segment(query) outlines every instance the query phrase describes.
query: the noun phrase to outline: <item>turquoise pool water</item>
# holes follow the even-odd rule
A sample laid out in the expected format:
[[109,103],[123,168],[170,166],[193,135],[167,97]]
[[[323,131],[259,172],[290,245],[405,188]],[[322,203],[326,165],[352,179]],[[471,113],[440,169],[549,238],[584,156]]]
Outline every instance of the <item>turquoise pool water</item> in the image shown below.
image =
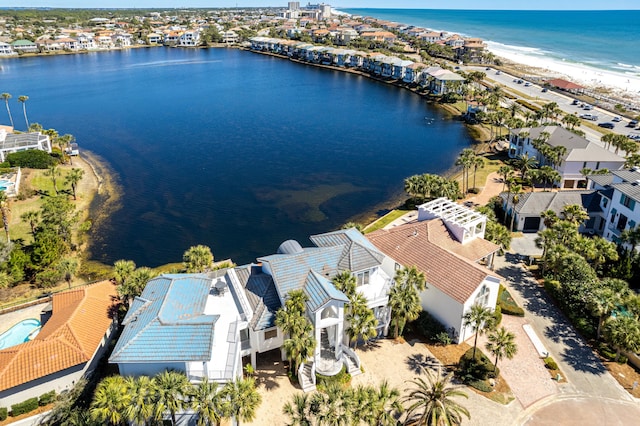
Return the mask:
[[40,321],[36,319],[26,319],[16,324],[0,336],[0,350],[8,348],[28,341],[36,335],[41,325]]
[[14,183],[10,181],[4,179],[0,179],[0,190],[5,190],[9,188],[10,187],[14,186]]

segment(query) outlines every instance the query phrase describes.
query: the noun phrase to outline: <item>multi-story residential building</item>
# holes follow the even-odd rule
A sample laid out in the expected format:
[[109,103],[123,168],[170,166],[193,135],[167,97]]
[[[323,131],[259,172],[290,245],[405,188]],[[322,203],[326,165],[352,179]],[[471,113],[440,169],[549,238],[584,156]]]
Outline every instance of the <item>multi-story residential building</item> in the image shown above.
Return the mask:
[[[559,188],[569,189],[586,188],[586,178],[580,171],[586,168],[596,171],[602,169],[613,170],[618,170],[626,163],[624,158],[562,127],[553,125],[531,128],[511,129],[509,139],[510,144],[508,153],[510,158],[517,158],[525,154],[536,158],[539,165],[550,165],[561,174],[561,181],[556,183]],[[540,142],[553,148],[563,146],[567,151],[559,158],[546,158],[536,147]]]

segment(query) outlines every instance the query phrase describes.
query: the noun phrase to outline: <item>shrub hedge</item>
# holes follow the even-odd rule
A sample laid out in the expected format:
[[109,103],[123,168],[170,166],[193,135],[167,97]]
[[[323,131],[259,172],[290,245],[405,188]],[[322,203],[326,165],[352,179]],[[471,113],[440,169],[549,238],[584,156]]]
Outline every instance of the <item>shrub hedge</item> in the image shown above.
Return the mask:
[[27,400],[17,404],[11,405],[11,416],[15,417],[25,413],[28,413],[38,408],[38,397],[34,398],[31,398]]
[[486,392],[487,393],[492,391],[493,390],[491,386],[486,382],[481,380],[471,380],[465,383],[468,385],[482,392]]
[[495,325],[496,327],[501,324],[502,318],[502,310],[500,306],[499,305],[495,307],[495,309],[493,315],[495,319]]
[[56,399],[56,394],[55,389],[51,391],[41,395],[40,394],[39,401],[38,401],[40,406],[44,406],[49,404],[55,401]]
[[325,376],[320,374],[316,374],[316,381],[318,389],[326,389],[330,384],[334,383],[338,383],[341,387],[345,387],[350,383],[351,379],[351,375],[346,372],[346,368],[343,366],[341,370],[337,375],[333,376]]
[[498,298],[498,305],[501,309],[501,313],[504,314],[523,317],[524,315],[524,310],[518,306],[512,297],[509,292],[505,287],[501,285],[500,288]]
[[0,421],[4,421],[7,418],[8,414],[8,409],[4,407],[0,407]]
[[429,340],[432,343],[437,343],[441,341],[437,337],[442,333],[447,333],[445,326],[436,319],[429,313],[426,311],[422,311],[417,319],[410,324],[411,329],[419,333]]
[[473,348],[471,348],[459,359],[459,373],[465,382],[472,379],[480,380],[484,380],[488,378],[496,378],[499,374],[499,367],[494,370],[494,366],[490,359],[478,348],[476,348],[475,359],[473,356]]
[[22,167],[38,169],[46,169],[50,166],[56,164],[57,161],[50,155],[46,152],[38,150],[28,150],[7,154],[6,161],[13,167]]

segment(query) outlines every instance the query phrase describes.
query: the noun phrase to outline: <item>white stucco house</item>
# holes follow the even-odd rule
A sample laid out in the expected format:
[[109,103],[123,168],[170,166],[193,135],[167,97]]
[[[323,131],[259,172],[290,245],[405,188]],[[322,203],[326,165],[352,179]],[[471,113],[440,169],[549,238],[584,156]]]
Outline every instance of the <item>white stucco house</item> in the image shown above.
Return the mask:
[[589,187],[597,191],[600,196],[600,203],[601,213],[594,225],[597,233],[610,241],[618,242],[623,231],[636,228],[640,223],[640,168],[617,170],[605,175],[588,175]]
[[464,327],[463,315],[476,303],[492,310],[495,309],[501,277],[490,269],[495,253],[499,250],[498,246],[484,239],[486,217],[472,210],[444,198],[440,198],[419,206],[418,220],[388,229],[378,230],[366,235],[371,242],[391,259],[391,263],[384,263],[388,274],[402,266],[415,266],[426,275],[427,289],[420,294],[422,307],[447,327],[454,342],[460,343],[472,335],[471,330]]
[[357,291],[364,295],[378,322],[378,335],[387,334],[390,318],[388,295],[392,280],[382,267],[385,256],[354,228],[312,236],[313,246],[303,248],[297,241],[289,240],[282,243],[275,254],[261,257],[255,263],[204,274],[185,274],[163,275],[150,281],[141,295],[134,300],[124,321],[125,328],[110,358],[110,362],[117,364],[122,375],[153,375],[166,369],[184,371],[192,381],[200,381],[205,375],[211,380],[222,382],[234,380],[242,374],[242,357],[249,357],[254,368],[261,353],[277,349],[285,356],[282,346],[286,336],[275,326],[275,315],[292,290],[302,290],[307,296],[306,314],[312,325],[317,345],[312,356],[301,365],[298,373],[304,390],[315,389],[315,372],[330,376],[339,373],[344,366],[353,375],[361,373],[359,357],[349,348],[345,321],[344,308],[349,299],[331,283],[331,279],[340,272],[350,270],[357,279]]

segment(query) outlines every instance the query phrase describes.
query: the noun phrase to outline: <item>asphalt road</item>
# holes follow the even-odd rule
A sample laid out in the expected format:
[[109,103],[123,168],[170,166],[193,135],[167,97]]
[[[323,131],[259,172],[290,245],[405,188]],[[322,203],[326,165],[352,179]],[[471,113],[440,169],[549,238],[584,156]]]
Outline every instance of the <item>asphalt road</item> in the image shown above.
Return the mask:
[[[487,77],[486,80],[492,83],[496,83],[507,89],[512,89],[517,91],[537,100],[541,104],[552,102],[556,102],[561,110],[565,113],[578,114],[590,113],[598,116],[598,120],[592,122],[595,124],[609,122],[613,123],[615,127],[610,131],[620,134],[627,135],[633,132],[640,133],[640,131],[626,126],[630,123],[628,119],[622,118],[620,122],[613,122],[613,118],[617,115],[594,106],[592,110],[585,110],[578,106],[572,104],[574,98],[568,94],[561,93],[551,90],[542,93],[542,86],[531,82],[529,87],[524,85],[528,82],[516,83],[519,78],[503,72],[496,74],[496,69],[486,69],[486,67],[468,66],[462,66],[461,69],[468,72],[473,71],[480,71],[486,73]],[[600,139],[603,134],[585,126],[579,126],[584,131],[588,139],[595,142],[600,142]]]

